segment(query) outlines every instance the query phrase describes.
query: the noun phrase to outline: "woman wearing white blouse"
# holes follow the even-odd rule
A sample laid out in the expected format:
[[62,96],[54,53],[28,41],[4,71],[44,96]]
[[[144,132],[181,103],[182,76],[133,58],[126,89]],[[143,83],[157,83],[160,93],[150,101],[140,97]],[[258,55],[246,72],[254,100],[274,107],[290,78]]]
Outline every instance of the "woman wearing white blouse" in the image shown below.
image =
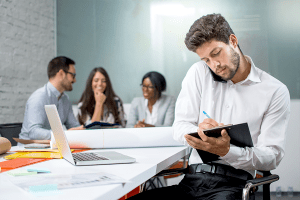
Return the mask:
[[129,115],[126,127],[130,128],[134,127],[135,128],[147,127],[164,126],[172,126],[174,119],[175,98],[171,96],[162,94],[162,92],[166,90],[166,83],[165,79],[163,75],[157,72],[152,71],[145,74],[142,79],[142,83],[141,85],[143,93],[143,97],[138,97],[133,99],[131,106]]

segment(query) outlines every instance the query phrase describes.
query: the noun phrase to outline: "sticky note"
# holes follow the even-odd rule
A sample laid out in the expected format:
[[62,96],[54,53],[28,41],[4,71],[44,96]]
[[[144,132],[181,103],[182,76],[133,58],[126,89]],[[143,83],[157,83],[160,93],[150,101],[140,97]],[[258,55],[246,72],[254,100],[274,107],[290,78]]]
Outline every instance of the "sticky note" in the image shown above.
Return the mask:
[[24,176],[37,174],[37,172],[29,172],[26,170],[11,170],[13,171],[9,171],[8,174],[14,176]]
[[43,173],[50,173],[52,172],[48,169],[27,169],[28,172],[32,172]]
[[47,192],[57,190],[57,184],[48,184],[44,185],[41,185],[29,186],[29,191],[32,192]]
[[61,191],[57,189],[57,184],[45,184],[47,185],[43,185],[29,186],[29,187],[28,191],[36,196],[47,196],[59,194],[63,193]]

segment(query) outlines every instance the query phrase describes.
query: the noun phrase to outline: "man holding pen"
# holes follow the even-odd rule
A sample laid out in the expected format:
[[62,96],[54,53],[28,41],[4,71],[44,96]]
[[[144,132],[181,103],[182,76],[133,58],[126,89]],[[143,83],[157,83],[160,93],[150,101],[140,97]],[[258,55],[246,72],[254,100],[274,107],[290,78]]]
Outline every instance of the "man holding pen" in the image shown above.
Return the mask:
[[[242,190],[246,181],[253,178],[256,170],[270,171],[278,166],[284,155],[285,136],[290,112],[290,98],[288,89],[284,84],[256,66],[250,57],[243,54],[238,44],[238,39],[223,16],[216,14],[211,14],[196,20],[186,35],[185,43],[188,49],[196,53],[202,59],[190,68],[183,81],[181,91],[176,102],[174,127],[174,139],[194,148],[189,159],[189,172],[178,185],[147,192],[143,195],[153,199],[221,199],[242,199]],[[209,137],[204,134],[202,130],[226,124],[236,124],[248,122],[254,147],[241,148],[230,144],[230,138],[225,129],[221,133],[221,137],[217,138]],[[218,155],[219,160],[204,164],[195,149],[203,150]],[[197,131],[201,140],[187,134]],[[208,118],[204,113],[209,114]]]

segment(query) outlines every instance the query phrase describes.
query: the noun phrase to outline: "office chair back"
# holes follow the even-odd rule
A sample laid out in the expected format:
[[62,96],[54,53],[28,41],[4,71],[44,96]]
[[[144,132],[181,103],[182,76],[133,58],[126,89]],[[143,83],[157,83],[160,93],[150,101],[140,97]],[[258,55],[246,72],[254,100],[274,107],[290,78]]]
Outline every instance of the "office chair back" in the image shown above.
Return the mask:
[[10,123],[6,124],[0,124],[0,134],[1,136],[6,138],[11,142],[12,146],[16,146],[17,144],[17,142],[12,138],[19,138],[19,135],[21,131],[22,125],[22,123]]

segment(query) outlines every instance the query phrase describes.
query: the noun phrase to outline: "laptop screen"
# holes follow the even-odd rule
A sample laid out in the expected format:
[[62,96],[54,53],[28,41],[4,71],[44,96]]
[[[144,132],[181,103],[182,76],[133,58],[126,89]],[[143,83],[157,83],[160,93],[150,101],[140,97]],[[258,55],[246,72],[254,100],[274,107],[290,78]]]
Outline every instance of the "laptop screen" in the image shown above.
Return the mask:
[[57,109],[55,105],[45,105],[45,109],[51,128],[53,132],[54,137],[59,151],[63,157],[65,159],[74,165],[75,165],[74,159],[73,159],[71,151],[66,137],[64,132],[63,128]]

